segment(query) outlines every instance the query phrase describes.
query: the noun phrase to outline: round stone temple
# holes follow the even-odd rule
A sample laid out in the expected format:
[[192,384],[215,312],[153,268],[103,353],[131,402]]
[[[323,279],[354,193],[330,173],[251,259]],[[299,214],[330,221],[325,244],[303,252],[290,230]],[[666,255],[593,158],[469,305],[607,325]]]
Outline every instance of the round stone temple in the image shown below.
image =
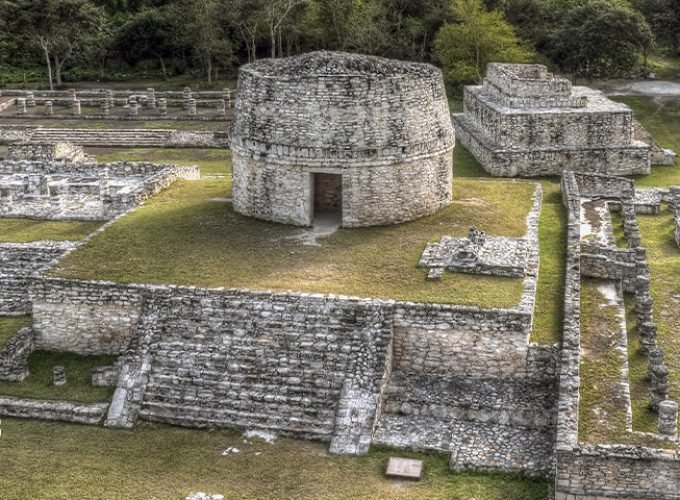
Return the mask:
[[315,52],[299,56],[274,60],[262,60],[242,67],[239,75],[235,115],[230,136],[233,159],[233,206],[239,213],[271,221],[304,226],[312,225],[317,217],[337,217],[344,228],[399,223],[429,215],[451,202],[452,156],[455,139],[441,71],[433,66],[361,55],[333,52]]

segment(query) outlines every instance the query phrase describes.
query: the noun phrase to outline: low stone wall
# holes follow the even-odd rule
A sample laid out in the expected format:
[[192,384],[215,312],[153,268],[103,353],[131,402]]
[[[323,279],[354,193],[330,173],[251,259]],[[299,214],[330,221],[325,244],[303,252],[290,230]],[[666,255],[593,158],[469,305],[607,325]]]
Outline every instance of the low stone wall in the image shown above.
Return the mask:
[[69,143],[43,143],[21,142],[9,144],[7,150],[6,160],[29,160],[49,162],[53,162],[61,160],[77,163],[82,162],[85,158],[82,148]]
[[70,422],[74,423],[95,425],[101,422],[109,406],[109,403],[100,403],[88,404],[59,401],[25,399],[0,396],[0,416],[14,418],[26,418]]
[[680,480],[680,462],[677,452],[639,447],[616,445],[581,445],[578,449],[567,451],[557,451],[558,465],[555,500],[590,500],[595,498],[648,499],[677,499]]
[[0,243],[0,314],[29,314],[31,310],[31,303],[28,289],[30,276],[35,273],[46,269],[60,257],[76,245],[71,242],[57,242],[43,241],[39,242],[21,244],[11,243]]
[[680,247],[680,208],[679,206],[676,210],[674,219],[675,223],[675,229],[674,233],[675,239],[676,244]]
[[50,128],[35,126],[1,125],[0,130],[0,144],[8,144],[18,141],[29,141],[43,143],[51,143],[70,142],[79,146],[108,147],[152,147],[225,148],[229,146],[229,132],[193,131],[185,131],[170,129],[74,129]]
[[637,277],[637,253],[635,249],[621,249],[581,243],[581,272],[582,276],[607,279],[619,280],[623,281],[624,290],[631,292],[635,292],[635,281]]
[[28,374],[28,358],[34,349],[33,332],[29,326],[21,329],[0,351],[0,380],[7,381],[22,381]]

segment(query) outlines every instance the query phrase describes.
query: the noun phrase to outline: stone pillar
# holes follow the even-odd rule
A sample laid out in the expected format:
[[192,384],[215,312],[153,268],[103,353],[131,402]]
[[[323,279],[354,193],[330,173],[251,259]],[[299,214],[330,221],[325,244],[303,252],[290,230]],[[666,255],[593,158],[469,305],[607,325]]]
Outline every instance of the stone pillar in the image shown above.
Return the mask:
[[68,89],[69,95],[70,100],[72,101],[76,100],[76,90],[74,89]]
[[35,97],[33,92],[27,92],[26,101],[26,105],[29,107],[35,107],[36,105]]
[[195,99],[192,98],[188,100],[187,113],[188,116],[195,117],[197,113],[196,108],[196,103]]
[[225,116],[226,118],[227,101],[224,99],[222,99],[219,104],[217,109],[218,115],[219,115],[224,118]]
[[648,373],[651,381],[652,397],[650,405],[653,410],[658,411],[659,404],[668,398],[669,379],[668,379],[669,371],[663,360],[664,354],[662,349],[657,348],[649,350],[649,358]]
[[16,114],[19,115],[25,115],[26,113],[26,100],[23,98],[17,98],[16,101]]
[[640,352],[646,354],[656,347],[656,339],[657,329],[653,319],[653,306],[654,302],[650,292],[650,286],[651,280],[648,273],[644,273],[637,276],[636,280],[635,299],[635,303],[634,310],[636,314],[636,327],[640,340]]
[[109,175],[108,167],[104,169],[104,171],[99,173],[99,179],[100,199],[102,200],[110,194]]
[[677,434],[678,403],[671,400],[664,400],[659,403],[659,433],[666,436],[671,436],[675,437]]
[[115,107],[115,101],[113,91],[112,89],[107,89],[106,92],[106,99],[107,99],[109,103],[109,107],[111,108]]
[[160,116],[165,117],[167,117],[167,102],[166,98],[159,98],[158,101],[158,108]]
[[110,104],[108,99],[104,98],[100,102],[102,114],[104,116],[109,116],[110,114]]
[[192,97],[192,92],[190,87],[185,87],[183,90],[183,105],[185,110],[187,110],[188,109],[189,101]]
[[76,116],[80,116],[81,114],[81,105],[80,100],[76,99],[72,101],[72,106],[73,115]]
[[132,117],[138,115],[138,111],[137,102],[133,99],[129,101],[128,106],[128,115]]
[[223,100],[224,100],[226,104],[226,109],[231,108],[231,90],[226,88],[224,89],[223,90]]
[[55,386],[62,386],[66,384],[66,380],[65,369],[63,366],[55,366],[53,369],[53,382]]
[[153,88],[147,88],[147,107],[151,109],[155,109],[156,108],[156,104],[155,91]]
[[53,116],[54,111],[53,110],[53,105],[52,101],[46,101],[45,104],[45,114],[48,116]]

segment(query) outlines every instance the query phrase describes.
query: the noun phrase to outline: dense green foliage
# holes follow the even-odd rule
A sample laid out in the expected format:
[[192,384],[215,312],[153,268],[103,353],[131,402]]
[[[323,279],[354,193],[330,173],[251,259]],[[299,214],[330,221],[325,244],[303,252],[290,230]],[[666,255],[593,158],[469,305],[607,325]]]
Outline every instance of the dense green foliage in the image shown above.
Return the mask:
[[185,74],[201,75],[207,84],[233,76],[239,64],[263,57],[281,57],[319,49],[351,51],[388,57],[443,64],[449,83],[458,84],[480,80],[487,60],[512,61],[538,60],[577,77],[608,77],[632,74],[655,43],[677,53],[680,43],[680,8],[678,0],[253,0],[0,0],[0,85],[37,77],[50,86],[73,80],[130,78],[130,73],[168,77]]

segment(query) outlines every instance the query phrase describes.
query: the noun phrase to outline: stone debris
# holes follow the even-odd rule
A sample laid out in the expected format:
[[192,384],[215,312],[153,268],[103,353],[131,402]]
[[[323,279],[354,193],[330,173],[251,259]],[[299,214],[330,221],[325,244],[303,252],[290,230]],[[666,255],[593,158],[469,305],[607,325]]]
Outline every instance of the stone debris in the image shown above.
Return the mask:
[[224,500],[224,496],[220,494],[207,494],[203,492],[195,492],[185,497],[185,500]]
[[527,240],[519,238],[491,237],[471,226],[468,238],[445,237],[438,243],[428,243],[417,266],[429,268],[428,279],[432,280],[441,278],[444,269],[454,272],[459,272],[514,277],[525,277],[528,263],[528,245]]
[[61,386],[66,385],[67,382],[65,370],[64,366],[55,366],[53,369],[53,385],[57,386]]
[[235,447],[229,447],[223,451],[222,454],[223,456],[227,456],[231,454],[236,454],[240,453],[240,449]]
[[275,433],[259,430],[249,430],[244,433],[244,438],[249,439],[257,438],[264,441],[268,444],[272,444],[276,442],[278,437]]

